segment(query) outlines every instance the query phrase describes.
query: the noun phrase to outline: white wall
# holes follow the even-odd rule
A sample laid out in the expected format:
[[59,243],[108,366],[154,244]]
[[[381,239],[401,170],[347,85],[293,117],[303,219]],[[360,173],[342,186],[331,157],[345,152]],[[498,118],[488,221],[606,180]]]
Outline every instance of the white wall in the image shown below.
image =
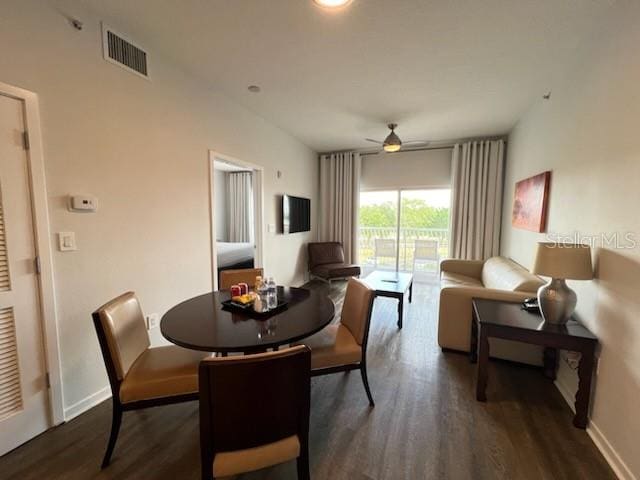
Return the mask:
[[362,157],[361,190],[395,189],[402,188],[420,188],[449,187],[451,180],[451,164],[452,148],[443,148],[445,149],[399,152],[391,154],[382,153],[375,155],[367,155]]
[[[166,62],[150,41],[136,39],[150,51],[151,82],[137,77],[103,60],[98,18],[83,10],[81,2],[24,0],[2,1],[0,21],[0,81],[39,93],[52,232],[76,231],[79,251],[54,254],[55,285],[60,338],[65,406],[73,412],[81,408],[85,399],[108,385],[90,314],[93,309],[126,290],[136,290],[147,313],[164,311],[184,299],[211,290],[211,248],[209,206],[209,148],[265,167],[265,216],[268,223],[276,222],[276,195],[285,192],[310,197],[314,208],[317,203],[318,166],[316,154],[296,139]],[[316,238],[314,221],[311,233],[286,236],[266,235],[266,268],[284,284],[301,284],[305,278],[304,243]],[[100,208],[96,214],[73,214],[64,209],[65,197],[71,193],[89,193],[98,196]],[[63,15],[77,15],[84,23],[84,30],[77,32]],[[118,30],[118,22],[107,18],[109,24]],[[284,173],[281,179],[275,178],[278,169]],[[151,337],[156,341],[160,335],[156,330]],[[137,32],[123,32],[135,38]]]
[[[528,267],[532,265],[536,242],[544,239],[544,235],[513,229],[510,222],[514,182],[545,170],[552,170],[548,225],[548,232],[571,234],[577,231],[584,235],[619,234],[631,233],[640,242],[640,217],[637,211],[640,199],[640,137],[637,132],[640,121],[640,58],[637,53],[640,42],[640,2],[618,2],[611,17],[602,19],[600,32],[577,52],[571,74],[554,84],[551,100],[538,102],[523,118],[509,137],[503,225],[502,252]],[[584,322],[600,339],[601,350],[591,412],[592,424],[590,432],[621,475],[628,478],[640,476],[640,418],[635,404],[640,396],[640,250],[640,243],[633,248],[597,248],[595,252],[596,280],[589,282],[568,282],[578,293],[578,312]],[[575,373],[562,363],[559,384],[572,395],[575,388]]]
[[227,241],[227,221],[226,217],[227,207],[227,173],[221,170],[216,170],[214,177],[214,201],[215,215],[214,213],[217,240],[223,242]]

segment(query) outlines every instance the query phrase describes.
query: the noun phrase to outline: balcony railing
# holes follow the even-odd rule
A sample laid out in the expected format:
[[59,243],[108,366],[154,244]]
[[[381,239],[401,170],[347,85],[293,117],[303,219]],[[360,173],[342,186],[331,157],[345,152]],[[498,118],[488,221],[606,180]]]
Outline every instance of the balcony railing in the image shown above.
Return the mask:
[[[449,241],[449,229],[421,228],[411,228],[401,227],[399,234],[398,252],[399,256],[398,261],[399,271],[414,271],[437,273],[437,260],[425,262],[421,261],[414,263],[415,240],[429,239],[437,241],[439,258],[443,258],[448,255]],[[396,240],[397,232],[397,227],[359,227],[359,262],[365,271],[369,271],[375,268],[386,269],[395,269],[396,263],[395,256],[376,256],[375,245],[376,239],[387,239]]]

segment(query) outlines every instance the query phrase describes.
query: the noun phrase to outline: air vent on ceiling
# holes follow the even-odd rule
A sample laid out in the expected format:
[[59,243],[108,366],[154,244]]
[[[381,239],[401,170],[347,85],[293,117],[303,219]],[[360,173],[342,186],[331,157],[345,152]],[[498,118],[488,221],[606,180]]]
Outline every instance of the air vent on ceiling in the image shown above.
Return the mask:
[[103,34],[103,53],[106,60],[142,77],[149,78],[148,67],[147,52],[137,46],[120,34],[115,32],[109,27],[103,24],[102,26]]

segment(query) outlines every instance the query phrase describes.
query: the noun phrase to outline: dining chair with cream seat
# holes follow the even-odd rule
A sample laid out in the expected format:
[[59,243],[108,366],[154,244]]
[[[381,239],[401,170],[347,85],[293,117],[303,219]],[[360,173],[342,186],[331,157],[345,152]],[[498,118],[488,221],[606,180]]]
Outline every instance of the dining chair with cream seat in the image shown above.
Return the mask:
[[198,364],[204,358],[210,355],[203,352],[193,351],[176,346],[167,346],[151,348],[142,309],[134,292],[127,292],[97,309],[92,315],[109,380],[112,392],[113,407],[111,432],[101,468],[108,466],[117,440],[123,413],[127,411],[194,400],[198,400]]
[[240,283],[246,283],[250,287],[255,287],[255,280],[257,276],[263,276],[264,273],[262,268],[253,268],[251,269],[241,269],[223,270],[220,272],[219,285],[219,290],[226,290],[230,289],[232,285]]
[[301,341],[311,349],[311,376],[317,376],[360,369],[363,383],[370,405],[374,407],[374,401],[369,387],[367,371],[366,354],[374,296],[374,291],[362,280],[351,278],[348,283],[339,323],[329,325],[319,332]]
[[238,475],[293,460],[297,461],[298,479],[303,480],[310,479],[308,445],[310,405],[310,378],[311,356],[309,349],[303,345],[283,350],[244,356],[210,358],[202,361],[199,368],[201,469],[203,479],[207,480]]

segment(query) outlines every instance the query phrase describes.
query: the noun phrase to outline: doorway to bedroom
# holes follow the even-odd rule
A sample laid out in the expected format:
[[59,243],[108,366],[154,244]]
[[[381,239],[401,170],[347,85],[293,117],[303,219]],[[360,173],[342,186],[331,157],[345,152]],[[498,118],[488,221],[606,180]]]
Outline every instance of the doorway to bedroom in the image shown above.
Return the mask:
[[262,167],[214,152],[210,152],[211,172],[211,210],[213,287],[217,290],[220,272],[225,270],[263,267],[262,256],[263,219],[262,210]]

